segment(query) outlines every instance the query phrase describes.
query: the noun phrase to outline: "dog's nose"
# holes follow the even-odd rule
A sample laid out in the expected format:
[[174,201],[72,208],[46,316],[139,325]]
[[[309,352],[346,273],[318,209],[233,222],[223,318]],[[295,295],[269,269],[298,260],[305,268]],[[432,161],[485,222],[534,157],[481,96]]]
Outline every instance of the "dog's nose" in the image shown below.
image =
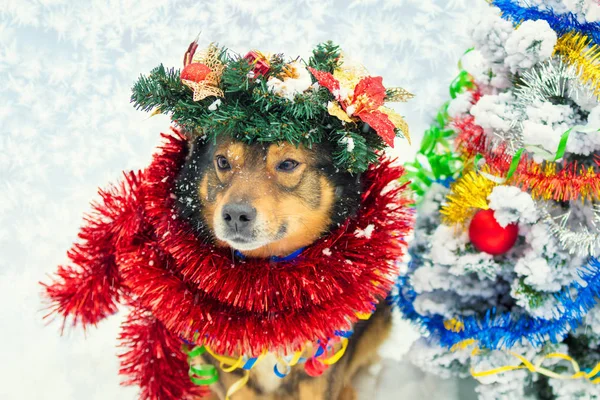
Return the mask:
[[231,203],[224,206],[222,210],[222,216],[228,227],[238,232],[242,231],[250,226],[255,219],[258,211],[248,203]]

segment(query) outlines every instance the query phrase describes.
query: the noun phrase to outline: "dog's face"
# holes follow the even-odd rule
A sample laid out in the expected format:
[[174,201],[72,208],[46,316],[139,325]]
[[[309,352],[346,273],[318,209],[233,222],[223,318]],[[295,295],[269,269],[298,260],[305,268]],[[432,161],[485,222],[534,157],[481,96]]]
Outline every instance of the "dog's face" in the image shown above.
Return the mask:
[[331,160],[331,153],[325,145],[315,145],[311,149],[301,146],[297,147],[287,142],[249,145],[229,138],[218,138],[215,143],[194,145],[178,182],[178,198],[182,214],[204,233],[210,234],[220,246],[228,246],[252,257],[283,256],[312,243],[326,232],[334,224],[342,221],[356,210],[359,200],[359,179],[345,172],[336,171]]

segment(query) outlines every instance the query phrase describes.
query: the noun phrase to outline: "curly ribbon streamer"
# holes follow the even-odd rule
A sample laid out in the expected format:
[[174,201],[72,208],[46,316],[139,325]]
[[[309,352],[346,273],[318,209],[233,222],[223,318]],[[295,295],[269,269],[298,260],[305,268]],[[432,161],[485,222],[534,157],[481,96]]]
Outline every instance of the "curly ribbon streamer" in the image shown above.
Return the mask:
[[[266,352],[255,358],[251,358],[245,361],[243,355],[237,358],[216,353],[207,346],[196,346],[192,349],[186,352],[188,356],[188,360],[198,357],[207,352],[220,363],[220,368],[225,372],[231,372],[237,369],[244,369],[244,376],[230,386],[226,394],[225,400],[230,400],[231,396],[240,390],[247,384],[249,377],[250,369],[265,356]],[[214,365],[209,364],[193,365],[190,361],[189,375],[192,382],[197,385],[202,386],[208,386],[218,381],[219,375],[217,370]],[[292,367],[300,362],[303,351],[296,351],[289,362],[280,357],[278,357],[273,369],[276,376],[282,378],[288,375]],[[341,348],[332,355],[321,362],[326,365],[332,365],[339,361],[347,349],[349,341],[345,333],[340,339]],[[313,357],[315,358],[319,357],[325,353],[325,349],[321,344]],[[283,365],[285,369],[282,373],[278,367],[279,365]],[[371,314],[364,316],[367,320]]]
[[[297,351],[292,358],[290,362],[287,362],[283,357],[277,357],[277,362],[273,368],[275,375],[279,377],[279,378],[283,378],[288,375],[291,370],[291,367],[297,364],[301,360],[302,351]],[[336,352],[331,356],[321,361],[326,365],[332,365],[339,361],[344,354],[348,346],[348,340],[346,337],[342,337],[341,341],[342,347]],[[324,354],[326,350],[320,345],[312,358],[317,358]],[[285,372],[281,372],[278,366],[281,365],[285,368]]]
[[[506,352],[522,362],[518,365],[507,365],[484,371],[475,371],[472,367],[470,372],[473,377],[477,378],[495,375],[516,370],[526,369],[533,373],[537,373],[555,379],[566,380],[585,379],[590,380],[592,384],[600,383],[600,377],[596,378],[594,377],[600,373],[600,362],[589,372],[581,371],[579,364],[573,358],[566,354],[560,353],[552,353],[539,357],[535,363],[531,362],[521,355],[511,351]],[[542,366],[544,362],[551,359],[561,359],[570,362],[573,369],[574,373],[569,375],[565,374],[560,374]],[[478,355],[480,350],[475,339],[467,339],[455,344],[449,351],[463,350],[474,345],[472,355]],[[444,322],[451,323],[455,319]]]
[[[593,384],[599,384],[600,378],[594,378],[600,371],[600,362],[589,372],[581,371],[578,363],[571,356],[561,353],[551,353],[539,358],[535,364],[531,362],[524,357],[509,350],[508,353],[520,360],[522,364],[518,365],[509,365],[496,368],[491,370],[476,372],[471,368],[471,373],[474,378],[489,376],[511,371],[515,370],[526,369],[533,373],[537,373],[554,379],[565,380],[587,379]],[[561,359],[570,362],[575,373],[569,375],[565,374],[560,374],[542,366],[543,362],[550,359]]]
[[[449,139],[456,133],[449,126],[449,117],[447,111],[449,102],[445,102],[438,112],[435,123],[424,133],[421,144],[414,161],[405,164],[407,171],[407,177],[411,182],[411,187],[418,197],[422,198],[429,187],[435,182],[447,185],[457,178],[463,166],[463,159],[453,152]],[[454,99],[458,94],[476,88],[472,77],[462,67],[462,60],[459,60],[458,65],[460,72],[450,85],[450,95]],[[474,47],[466,50],[463,56],[474,49]]]
[[358,313],[357,311],[356,315],[358,319],[363,320],[367,320],[371,317],[372,313],[373,312],[363,313]]
[[218,372],[214,366],[215,365],[203,364],[198,366],[190,366],[189,372],[190,380],[195,384],[199,386],[207,386],[212,384],[218,381],[219,377]]
[[344,354],[348,346],[348,342],[349,342],[347,338],[342,338],[341,341],[342,347],[335,353],[330,357],[322,361],[323,363],[327,365],[331,365],[337,362]]
[[[478,342],[474,339],[467,339],[457,343],[450,348],[450,351],[453,352],[460,349],[460,350],[465,349],[470,346],[477,343],[475,342]],[[474,354],[476,352],[478,348],[476,346],[473,351]]]
[[[274,372],[277,377],[282,379],[286,377],[291,371],[291,366],[287,363],[282,358],[278,357],[277,359],[277,363],[275,364],[273,368]],[[280,372],[278,366],[280,364],[284,365],[285,369],[285,372]]]
[[576,126],[569,129],[562,134],[559,143],[557,151],[553,154],[544,149],[537,146],[526,146],[518,150],[513,157],[509,169],[507,173],[506,179],[510,179],[515,172],[519,164],[522,153],[526,150],[530,151],[535,154],[539,155],[552,161],[558,161],[563,157],[566,150],[567,142],[570,134],[573,129],[586,129],[582,126]]
[[[243,357],[236,358],[214,353],[208,346],[197,346],[187,352],[189,360],[207,353],[208,353],[220,362],[220,368],[225,372],[231,372],[238,368],[244,368],[244,376],[230,386],[226,394],[225,400],[230,400],[231,396],[245,386],[249,379],[249,370],[262,355],[257,358],[250,358],[243,367],[242,367]],[[197,385],[202,386],[210,385],[218,381],[219,377],[218,372],[214,365],[209,364],[195,365],[190,364],[189,375],[192,382]],[[249,367],[245,368],[249,363]]]
[[466,90],[473,89],[475,85],[472,77],[466,70],[461,70],[459,74],[452,82],[450,86],[450,94],[452,99],[455,99],[458,95]]
[[[195,384],[199,386],[207,386],[212,384],[218,381],[219,376],[217,371],[214,365],[207,364],[197,365],[192,365],[191,362],[188,373],[191,381]],[[206,348],[203,346],[197,346],[191,350],[187,352],[188,357],[190,360],[199,356],[200,356],[206,352]]]
[[[304,351],[296,351],[292,358],[288,363],[283,357],[277,357],[278,363],[275,364],[273,369],[276,376],[280,378],[283,378],[288,375],[291,371],[291,367],[297,364],[301,360],[301,356]],[[285,372],[280,372],[277,364],[282,364],[285,368]]]
[[[195,365],[191,363],[192,359],[200,356],[205,353],[209,354],[220,363],[220,368],[225,372],[231,372],[237,369],[242,369],[245,371],[244,376],[237,381],[228,389],[225,400],[229,400],[232,395],[244,387],[247,383],[249,379],[249,371],[265,356],[266,351],[258,357],[250,358],[246,360],[244,356],[234,357],[216,353],[208,346],[200,345],[188,350],[188,346],[184,346],[184,350],[188,356],[188,361],[190,365],[189,373],[190,379],[195,385],[209,385],[215,383],[219,378],[218,372],[214,365],[207,364]],[[274,373],[278,378],[283,378],[291,372],[291,367],[304,360],[302,357],[304,350],[295,352],[289,361],[281,357],[277,357],[277,362],[273,368]],[[336,331],[336,336],[340,337],[341,348],[325,359],[321,360],[322,364],[329,366],[338,362],[345,353],[348,347],[349,339],[353,332],[351,331]],[[322,356],[331,349],[328,344],[320,344],[317,341],[318,346],[312,358],[317,358]],[[356,313],[357,318],[361,320],[367,320],[372,316],[373,312]],[[184,341],[187,345],[191,345],[199,340],[199,336],[197,332],[193,338],[193,342]],[[279,366],[283,366],[285,371],[281,372]]]
[[244,387],[247,383],[249,379],[250,372],[247,370],[244,371],[244,376],[237,381],[233,384],[231,385],[226,394],[225,399],[226,400],[230,400],[231,396],[238,391]]
[[518,150],[517,151],[511,161],[506,177],[502,180],[503,182],[512,177],[516,170],[520,162],[521,157],[523,153],[526,149],[522,148]]

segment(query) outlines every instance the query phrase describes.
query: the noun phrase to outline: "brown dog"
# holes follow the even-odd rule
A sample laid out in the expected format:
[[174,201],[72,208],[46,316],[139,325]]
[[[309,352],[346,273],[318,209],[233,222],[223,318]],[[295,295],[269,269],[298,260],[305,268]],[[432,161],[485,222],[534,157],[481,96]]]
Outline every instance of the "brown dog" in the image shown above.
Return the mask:
[[[285,256],[312,243],[356,212],[360,202],[361,185],[360,176],[336,169],[332,160],[332,150],[324,143],[308,148],[287,143],[247,144],[224,137],[219,137],[214,141],[196,140],[177,183],[177,195],[180,215],[187,219],[201,237],[212,240],[219,246],[227,246],[249,257]],[[307,375],[302,368],[293,368],[283,380],[274,375],[275,356],[267,356],[251,370],[249,382],[232,398],[255,400],[294,399],[302,400],[355,399],[355,394],[350,382],[358,371],[372,362],[376,350],[388,335],[391,327],[391,315],[388,306],[382,303],[370,319],[356,324],[344,356],[321,376],[314,378]],[[220,382],[212,386],[215,398],[223,399],[228,388],[242,376],[240,372],[220,372]],[[218,365],[217,361],[206,355],[203,361]]]

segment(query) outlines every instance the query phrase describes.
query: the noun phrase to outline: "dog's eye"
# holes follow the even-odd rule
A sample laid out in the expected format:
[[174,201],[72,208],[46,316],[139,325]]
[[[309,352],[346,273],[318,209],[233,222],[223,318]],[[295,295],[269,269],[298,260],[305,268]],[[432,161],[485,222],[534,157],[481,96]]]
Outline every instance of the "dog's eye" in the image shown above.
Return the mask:
[[286,159],[277,166],[277,170],[287,172],[293,171],[299,164],[300,163],[296,161],[291,159]]
[[227,170],[231,169],[231,166],[226,158],[227,157],[221,156],[223,155],[219,155],[216,157],[216,161],[217,167],[221,170]]

